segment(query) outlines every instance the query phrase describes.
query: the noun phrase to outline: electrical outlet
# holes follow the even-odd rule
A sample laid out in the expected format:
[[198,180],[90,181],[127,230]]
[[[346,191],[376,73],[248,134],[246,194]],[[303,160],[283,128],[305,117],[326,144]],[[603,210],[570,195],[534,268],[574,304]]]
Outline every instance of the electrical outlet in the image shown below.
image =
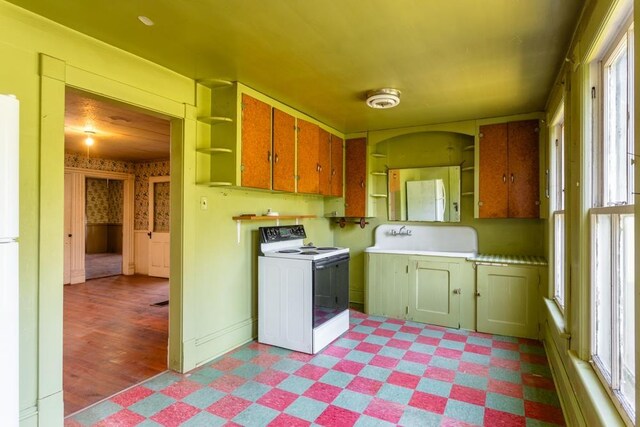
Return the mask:
[[207,210],[208,208],[208,199],[204,196],[200,198],[200,206],[201,210]]

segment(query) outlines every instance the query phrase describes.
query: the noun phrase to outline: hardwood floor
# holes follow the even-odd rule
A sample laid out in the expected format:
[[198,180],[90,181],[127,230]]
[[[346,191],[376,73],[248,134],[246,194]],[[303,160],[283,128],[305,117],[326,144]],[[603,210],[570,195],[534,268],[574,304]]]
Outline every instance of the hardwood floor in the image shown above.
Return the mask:
[[168,305],[154,306],[153,304],[168,300],[170,283],[166,279],[135,275],[106,277],[64,287],[64,371],[63,382],[65,415],[68,415],[167,369],[168,321]]
[[85,254],[85,274],[86,280],[111,276],[122,274],[122,254],[112,253],[99,253],[95,254]]

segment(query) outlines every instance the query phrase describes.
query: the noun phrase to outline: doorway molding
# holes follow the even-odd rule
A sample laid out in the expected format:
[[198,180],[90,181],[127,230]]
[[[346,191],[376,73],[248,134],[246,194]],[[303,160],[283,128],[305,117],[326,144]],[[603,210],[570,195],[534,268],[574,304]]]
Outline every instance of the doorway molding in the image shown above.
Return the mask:
[[[171,266],[170,289],[168,368],[181,372],[196,365],[191,360],[195,357],[185,345],[192,337],[185,333],[185,324],[191,331],[193,322],[191,313],[186,317],[183,308],[186,298],[191,298],[191,293],[185,295],[184,284],[192,274],[192,263],[184,259],[185,241],[193,238],[193,227],[185,227],[184,215],[188,213],[185,209],[185,196],[192,197],[190,170],[184,167],[185,157],[183,149],[186,142],[195,141],[197,112],[195,106],[168,97],[153,91],[154,87],[142,73],[144,68],[131,67],[136,74],[135,79],[122,79],[131,76],[132,70],[109,67],[103,68],[104,73],[79,68],[55,57],[40,52],[39,59],[40,89],[39,169],[38,260],[37,258],[38,280],[37,386],[37,411],[39,420],[62,420],[64,416],[63,389],[63,288],[59,282],[63,280],[64,216],[64,131],[65,88],[69,86],[160,115],[169,119],[171,123],[171,228],[174,234],[171,243]],[[185,94],[189,87],[189,79],[180,80],[176,75],[174,95]],[[137,88],[131,81],[139,82]]]
[[122,274],[131,275],[135,273],[134,250],[134,215],[135,175],[126,173],[71,167],[65,167],[65,172],[71,175],[71,186],[72,190],[71,205],[71,248],[70,252],[71,274],[71,284],[80,283],[86,281],[85,254],[85,247],[86,241],[85,230],[86,208],[86,178],[93,178],[117,180],[123,181],[123,218],[122,231],[123,235],[122,260]]

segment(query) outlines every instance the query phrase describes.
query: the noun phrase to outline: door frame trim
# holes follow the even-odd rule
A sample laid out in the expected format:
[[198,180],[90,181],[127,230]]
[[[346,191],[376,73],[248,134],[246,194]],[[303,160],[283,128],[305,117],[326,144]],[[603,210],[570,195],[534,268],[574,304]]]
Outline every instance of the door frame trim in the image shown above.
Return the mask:
[[80,283],[86,281],[85,252],[86,236],[84,231],[86,216],[86,178],[92,178],[119,180],[123,181],[123,220],[122,229],[123,237],[122,260],[122,275],[131,275],[135,273],[134,250],[134,209],[135,187],[135,175],[127,173],[72,167],[65,167],[65,173],[70,173],[72,177],[72,192],[71,223],[72,235],[80,237],[71,241],[71,284]]

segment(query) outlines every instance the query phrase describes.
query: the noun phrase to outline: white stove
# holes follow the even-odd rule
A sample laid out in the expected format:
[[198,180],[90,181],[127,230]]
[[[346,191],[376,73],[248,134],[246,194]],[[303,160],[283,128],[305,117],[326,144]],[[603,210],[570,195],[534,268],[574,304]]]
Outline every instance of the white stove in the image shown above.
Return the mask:
[[348,301],[349,293],[349,248],[304,246],[306,235],[303,225],[260,227],[261,253],[259,260],[259,314],[259,342],[278,346],[298,351],[315,354],[347,330],[349,325]]

